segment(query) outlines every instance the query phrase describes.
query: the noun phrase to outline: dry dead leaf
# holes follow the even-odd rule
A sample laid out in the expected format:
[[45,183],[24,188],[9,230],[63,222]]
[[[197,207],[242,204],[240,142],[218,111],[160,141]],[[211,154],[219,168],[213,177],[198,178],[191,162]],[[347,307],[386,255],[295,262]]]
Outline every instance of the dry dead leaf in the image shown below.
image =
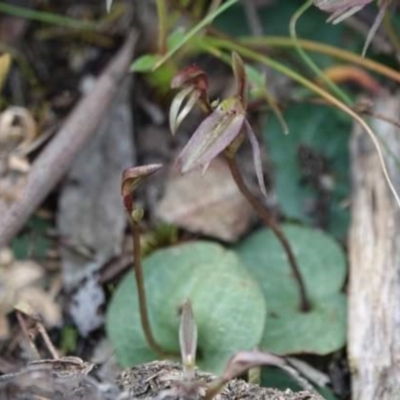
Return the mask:
[[164,197],[158,205],[156,212],[157,217],[164,221],[178,226],[193,232],[200,233],[230,242],[238,240],[248,229],[254,217],[254,213],[240,192],[232,178],[228,167],[225,161],[221,159],[215,159],[210,165],[206,174],[202,175],[200,171],[194,171],[183,176],[177,170],[172,170],[166,184],[166,189]]
[[28,286],[22,291],[18,297],[18,301],[15,305],[15,308],[22,309],[24,310],[26,314],[33,316],[38,315],[42,318],[46,326],[51,327],[58,326],[61,321],[61,311],[59,307],[51,296],[38,287],[32,286]]
[[13,106],[8,108],[0,114],[0,144],[2,145],[1,150],[2,152],[7,151],[8,153],[21,150],[32,143],[36,137],[37,131],[36,123],[31,113],[27,109],[22,107]]
[[34,261],[28,260],[20,261],[14,260],[12,253],[9,249],[2,249],[0,255],[0,338],[3,339],[9,336],[9,331],[6,316],[16,307],[27,309],[29,310],[29,314],[38,315],[44,320],[46,325],[50,327],[58,325],[61,320],[61,310],[52,297],[44,291],[40,285],[41,280],[44,276],[44,271],[42,267]]
[[26,109],[22,107],[10,107],[0,114],[0,198],[8,202],[15,201],[18,197],[26,183],[26,176],[30,169],[30,165],[25,153],[25,150],[35,141],[37,129],[36,123],[30,112]]

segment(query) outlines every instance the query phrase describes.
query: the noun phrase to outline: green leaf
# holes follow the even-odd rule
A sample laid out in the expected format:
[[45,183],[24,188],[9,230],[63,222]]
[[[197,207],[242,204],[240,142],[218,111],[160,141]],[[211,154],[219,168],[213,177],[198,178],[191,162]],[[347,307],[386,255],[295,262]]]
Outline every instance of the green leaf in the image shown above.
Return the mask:
[[261,345],[262,348],[280,354],[293,354],[308,353],[324,355],[340,349],[345,345],[346,339],[346,297],[342,294],[336,294],[313,304],[312,312],[302,313],[294,311],[290,314],[269,317],[266,322],[264,334]]
[[[348,143],[352,122],[341,119],[336,111],[326,106],[300,104],[291,106],[285,111],[284,116],[289,127],[290,135],[282,136],[280,122],[273,116],[267,120],[264,130],[264,137],[267,143],[274,173],[276,194],[283,212],[287,217],[297,219],[304,222],[321,224],[331,233],[338,237],[344,237],[347,231],[349,219],[349,210],[341,206],[350,193]],[[330,181],[328,189],[320,189]],[[321,172],[317,173],[319,167]]]
[[[202,369],[216,373],[220,373],[228,359],[237,351],[251,349],[260,343],[265,323],[266,311],[265,300],[258,285],[240,261],[234,252],[226,250],[222,246],[208,242],[193,242],[154,252],[144,262],[144,273],[150,320],[156,338],[165,350],[179,352],[179,308],[188,298],[192,303],[193,311],[198,330],[198,364]],[[132,272],[129,272],[114,294],[107,313],[106,327],[120,364],[127,366],[154,360],[155,356],[147,346],[139,319],[136,286]]]
[[185,29],[181,26],[179,26],[169,34],[167,40],[167,45],[168,49],[174,48],[176,46],[183,40],[186,33]]
[[4,2],[0,2],[0,12],[3,13],[20,18],[24,18],[44,23],[56,25],[60,27],[65,27],[70,29],[85,30],[96,30],[96,23],[90,21],[67,17],[59,14],[34,10],[29,7],[22,7]]
[[156,54],[145,54],[134,61],[131,65],[130,70],[133,72],[150,72],[156,63],[160,60],[161,56]]
[[336,242],[319,230],[286,224],[282,227],[290,243],[295,254],[313,307],[310,313],[300,313],[298,309],[299,305],[299,292],[297,283],[293,277],[286,255],[277,239],[269,230],[263,229],[253,234],[242,242],[237,248],[238,253],[249,270],[260,284],[263,290],[268,306],[269,313],[266,324],[262,344],[264,350],[272,351],[282,354],[307,352],[308,353],[325,354],[342,347],[345,342],[345,297],[339,294],[344,284],[346,273],[346,266],[344,254]]

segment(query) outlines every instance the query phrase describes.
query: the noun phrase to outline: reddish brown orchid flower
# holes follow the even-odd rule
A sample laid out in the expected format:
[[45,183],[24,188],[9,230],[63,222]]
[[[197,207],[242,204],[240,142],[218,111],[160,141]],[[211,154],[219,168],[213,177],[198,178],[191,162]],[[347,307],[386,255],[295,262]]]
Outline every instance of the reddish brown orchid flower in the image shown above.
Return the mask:
[[132,167],[127,169],[123,171],[121,186],[121,194],[123,199],[124,205],[129,215],[132,215],[135,210],[133,198],[133,193],[143,180],[158,171],[162,168],[162,164],[148,164],[150,165]]
[[[197,168],[201,168],[205,171],[211,161],[221,153],[226,150],[232,150],[233,143],[240,143],[244,136],[248,137],[252,147],[254,164],[258,182],[262,193],[267,196],[263,177],[260,148],[258,143],[257,138],[246,117],[247,99],[247,83],[244,66],[240,57],[235,52],[232,56],[232,63],[237,89],[236,95],[224,100],[213,110],[209,104],[207,98],[203,95],[200,101],[204,103],[207,102],[207,106],[210,110],[209,114],[198,127],[178,157],[176,164],[183,174]],[[187,110],[182,111],[179,115],[175,110],[171,114],[175,115],[175,120],[170,121],[171,126],[176,127],[182,120],[181,116],[184,111],[187,116]],[[170,109],[177,107],[174,101]],[[192,85],[191,79],[189,84]]]
[[211,111],[207,94],[208,84],[208,78],[204,71],[194,65],[186,67],[175,76],[171,83],[171,88],[176,89],[182,89],[175,97],[171,104],[169,117],[171,133],[174,135],[179,126],[197,103],[199,105],[207,111]]

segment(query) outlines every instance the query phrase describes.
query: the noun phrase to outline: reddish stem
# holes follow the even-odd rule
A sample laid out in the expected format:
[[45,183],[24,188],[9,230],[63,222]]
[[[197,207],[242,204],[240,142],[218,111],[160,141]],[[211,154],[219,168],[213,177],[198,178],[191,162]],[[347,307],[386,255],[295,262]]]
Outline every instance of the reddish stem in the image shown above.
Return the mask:
[[304,282],[298,265],[296,259],[289,242],[285,235],[277,223],[267,210],[257,198],[251,192],[244,181],[236,162],[234,155],[230,155],[226,151],[226,158],[233,178],[240,191],[257,213],[266,226],[270,228],[281,244],[286,254],[295,279],[297,281],[300,293],[300,307],[301,311],[305,312],[310,310],[311,306],[310,302],[308,298]]
[[160,346],[153,335],[151,325],[149,320],[147,302],[144,282],[141,252],[141,247],[139,229],[139,223],[132,218],[131,217],[134,252],[134,273],[137,286],[139,309],[141,323],[147,343],[157,356],[161,358],[176,358],[177,354],[166,351]]

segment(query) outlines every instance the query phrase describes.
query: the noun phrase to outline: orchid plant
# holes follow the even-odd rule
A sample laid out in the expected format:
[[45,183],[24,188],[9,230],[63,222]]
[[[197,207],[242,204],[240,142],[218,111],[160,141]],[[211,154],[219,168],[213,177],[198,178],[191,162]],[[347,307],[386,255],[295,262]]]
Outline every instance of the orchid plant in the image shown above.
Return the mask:
[[171,87],[181,89],[175,97],[170,107],[170,122],[171,132],[174,134],[182,121],[196,104],[210,114],[204,119],[178,157],[176,164],[183,174],[200,167],[205,171],[212,160],[224,151],[235,152],[246,135],[252,147],[254,167],[261,192],[267,198],[267,193],[263,176],[260,147],[256,136],[246,116],[247,104],[247,81],[243,62],[237,53],[232,53],[232,64],[236,86],[236,91],[235,95],[222,101],[218,104],[211,104],[207,96],[208,82],[205,72],[195,66],[191,66],[183,70],[173,79]]
[[138,166],[129,168],[123,171],[121,183],[121,196],[132,227],[132,234],[134,254],[134,274],[136,282],[138,295],[139,311],[141,323],[146,340],[149,346],[155,353],[161,357],[174,357],[177,355],[166,352],[158,343],[154,336],[150,322],[148,311],[143,273],[141,245],[139,226],[143,216],[144,212],[142,208],[136,206],[133,193],[142,182],[162,168],[162,164],[149,164],[151,165]]
[[294,275],[298,283],[300,295],[300,310],[309,311],[310,305],[302,276],[290,244],[276,221],[258,198],[254,196],[246,185],[242,177],[235,158],[236,152],[247,136],[252,147],[253,159],[258,184],[262,193],[266,199],[267,195],[263,174],[260,147],[256,136],[247,118],[246,112],[248,104],[247,97],[247,82],[244,64],[240,56],[235,51],[232,55],[232,67],[237,90],[234,95],[217,103],[210,103],[207,93],[208,82],[206,73],[194,65],[185,68],[175,76],[171,83],[172,89],[180,89],[172,102],[170,109],[170,125],[172,134],[174,134],[183,120],[197,104],[207,115],[195,131],[186,145],[178,156],[175,164],[183,174],[200,167],[204,173],[212,160],[223,152],[225,156],[232,176],[240,191],[258,214],[261,220],[272,230],[284,249],[286,253]]

